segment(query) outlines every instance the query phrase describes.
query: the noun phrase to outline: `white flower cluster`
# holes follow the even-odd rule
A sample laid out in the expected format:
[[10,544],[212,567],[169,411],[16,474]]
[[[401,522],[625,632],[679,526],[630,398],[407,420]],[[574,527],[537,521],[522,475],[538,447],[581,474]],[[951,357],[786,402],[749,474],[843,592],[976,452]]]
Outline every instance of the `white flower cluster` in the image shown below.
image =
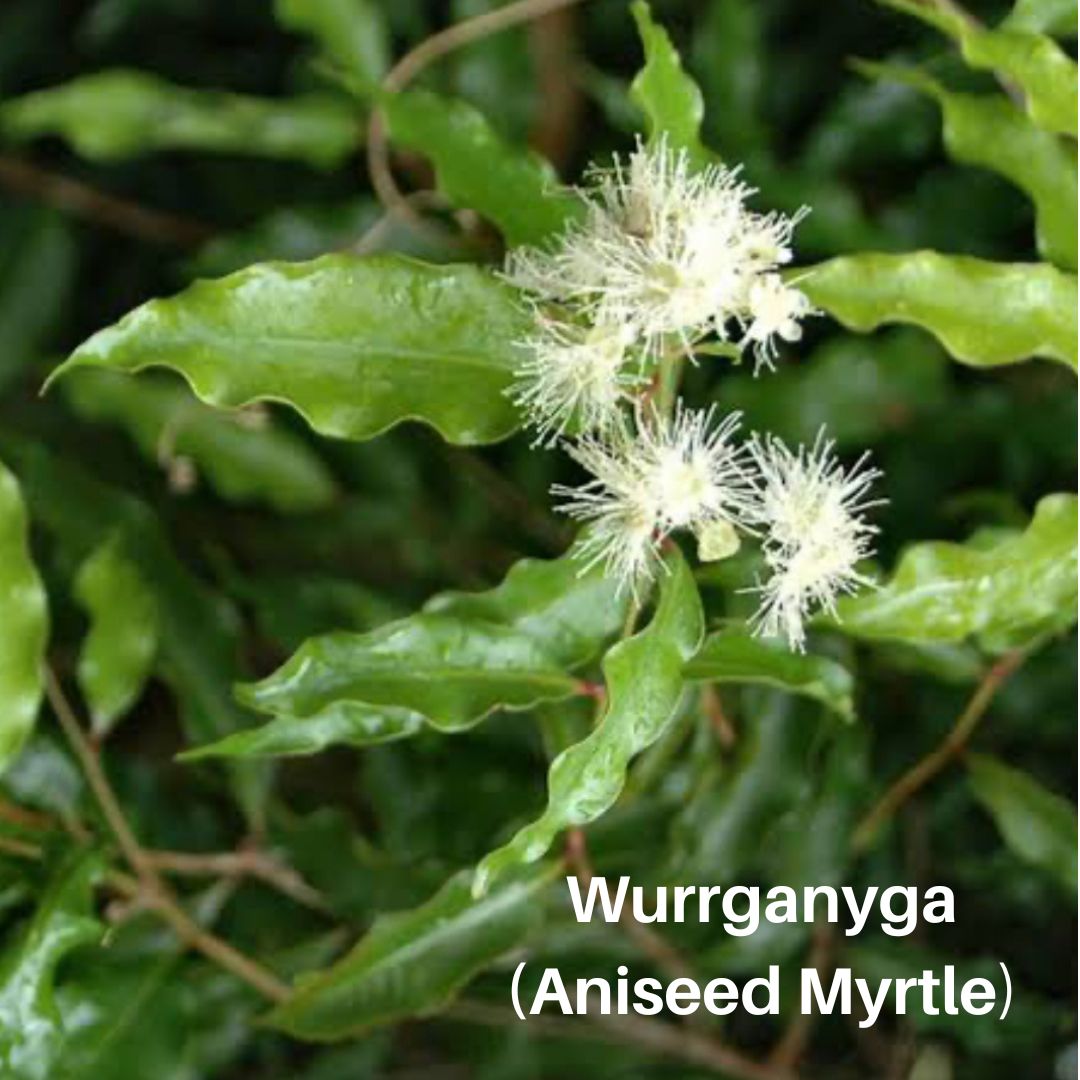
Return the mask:
[[753,625],[760,634],[784,634],[795,649],[804,648],[803,620],[816,607],[831,609],[836,596],[865,582],[854,565],[869,554],[873,529],[859,519],[875,472],[858,465],[846,474],[823,439],[794,454],[772,437],[736,444],[741,417],[685,408],[680,400],[658,407],[666,366],[692,355],[705,338],[715,338],[737,351],[752,346],[758,367],[772,368],[778,338],[793,342],[801,336],[800,319],[813,311],[805,295],[781,277],[778,268],[792,260],[792,232],[803,215],[755,214],[745,204],[752,192],[734,171],[715,164],[695,172],[687,155],[661,141],[590,175],[582,215],[551,248],[517,248],[508,258],[504,276],[528,296],[535,318],[511,392],[541,442],[548,445],[575,435],[565,448],[594,477],[580,488],[555,487],[565,513],[592,525],[581,548],[589,566],[601,561],[622,587],[635,593],[655,577],[666,537],[680,529],[694,534],[703,560],[726,558],[739,548],[741,531],[761,536],[769,579],[758,587],[763,603]]

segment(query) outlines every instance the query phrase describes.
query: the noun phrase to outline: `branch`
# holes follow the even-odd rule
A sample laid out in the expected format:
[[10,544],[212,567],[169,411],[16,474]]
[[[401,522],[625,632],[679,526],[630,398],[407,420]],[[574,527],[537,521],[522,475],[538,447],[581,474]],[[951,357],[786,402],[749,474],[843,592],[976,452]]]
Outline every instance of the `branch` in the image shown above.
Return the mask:
[[1016,650],[1005,655],[990,667],[951,730],[942,742],[896,781],[856,828],[852,838],[852,850],[860,854],[869,847],[881,825],[893,815],[907,800],[940,772],[962,752],[982,717],[1002,685],[1026,659],[1026,650]]
[[130,896],[136,896],[171,926],[181,940],[250,985],[271,1001],[280,1001],[289,996],[289,988],[271,972],[202,928],[185,912],[159,875],[147,853],[142,849],[126,820],[102,766],[96,749],[86,737],[51,667],[45,666],[45,693],[84,771],[89,785],[126,860],[135,872],[136,880],[114,874],[111,879]]
[[213,230],[202,223],[163,212],[149,209],[124,199],[101,192],[79,181],[50,172],[22,159],[0,154],[0,182],[12,190],[103,226],[150,243],[187,248],[197,247],[213,236]]

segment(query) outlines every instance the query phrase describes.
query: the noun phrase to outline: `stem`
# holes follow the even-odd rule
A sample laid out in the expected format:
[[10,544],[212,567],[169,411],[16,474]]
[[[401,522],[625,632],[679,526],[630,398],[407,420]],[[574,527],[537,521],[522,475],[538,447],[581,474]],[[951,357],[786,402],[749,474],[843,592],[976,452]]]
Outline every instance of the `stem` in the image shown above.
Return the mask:
[[916,792],[932,779],[962,752],[984,714],[1002,685],[1026,659],[1027,653],[1023,650],[1016,650],[1005,655],[990,667],[952,728],[944,740],[898,779],[859,824],[852,837],[852,850],[859,854],[869,847],[881,825],[887,820]]
[[213,236],[213,230],[201,223],[144,207],[126,200],[104,193],[73,179],[49,172],[19,158],[3,155],[0,159],[0,182],[13,191],[34,198],[59,209],[143,241],[168,246],[187,248],[197,247]]
[[86,737],[51,667],[46,666],[44,675],[46,694],[66,736],[83,768],[89,785],[126,860],[138,876],[134,882],[125,875],[111,875],[110,880],[130,896],[139,896],[143,902],[172,927],[181,940],[250,985],[269,1000],[279,1002],[289,996],[289,988],[271,972],[199,926],[180,906],[158,874],[149,856],[141,847],[126,820],[105,773],[95,748]]
[[[520,23],[535,19],[576,3],[580,0],[518,0],[512,3],[459,22],[425,39],[399,59],[383,81],[382,90],[398,93],[432,62],[463,46]],[[415,223],[419,220],[395,181],[389,163],[389,148],[381,111],[377,106],[372,109],[368,125],[367,164],[373,188],[387,210]]]

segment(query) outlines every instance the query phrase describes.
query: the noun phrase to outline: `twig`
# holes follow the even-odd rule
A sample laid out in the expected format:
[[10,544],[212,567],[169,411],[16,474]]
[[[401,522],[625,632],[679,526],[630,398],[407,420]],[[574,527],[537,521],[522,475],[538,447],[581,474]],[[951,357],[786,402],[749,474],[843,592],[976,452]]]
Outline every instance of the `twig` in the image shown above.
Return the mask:
[[253,848],[234,852],[210,853],[205,854],[157,850],[144,850],[147,860],[157,870],[177,875],[246,876],[255,878],[301,904],[324,913],[329,909],[322,895],[302,878],[294,869],[281,863],[265,852]]
[[0,836],[0,853],[26,859],[37,860],[42,857],[43,851],[40,846],[13,838]]
[[[512,26],[535,19],[575,3],[580,0],[518,0],[510,4],[459,22],[425,39],[399,59],[382,82],[383,91],[399,92],[431,63],[461,47]],[[380,108],[376,105],[371,111],[368,127],[367,163],[372,185],[379,199],[390,212],[415,221],[416,217],[406,198],[396,184],[390,167],[388,141]]]
[[281,1001],[289,995],[289,988],[271,972],[202,928],[184,911],[158,874],[152,862],[141,847],[126,820],[102,766],[96,750],[85,735],[51,667],[45,666],[45,693],[84,771],[89,785],[118,844],[124,857],[136,874],[137,881],[126,880],[127,895],[140,895],[148,906],[172,927],[181,940],[250,985],[271,1001]]
[[150,243],[187,248],[198,247],[213,236],[213,230],[202,223],[148,208],[127,200],[101,192],[79,181],[50,172],[20,158],[0,154],[0,182],[12,190],[103,226]]
[[[794,1069],[799,1063],[809,1044],[816,1020],[816,1014],[799,1012],[793,1014],[787,1027],[767,1058],[771,1064],[782,1069]],[[824,978],[831,972],[833,961],[832,957],[834,938],[829,924],[819,923],[813,927],[808,967],[815,970]]]
[[852,837],[852,849],[857,853],[867,850],[881,825],[895,813],[905,802],[960,754],[1001,686],[1025,660],[1027,653],[1023,650],[1016,650],[1005,655],[990,667],[946,738],[932,751],[924,757],[898,779],[859,824]]
[[643,1017],[603,1016],[587,1012],[578,1021],[540,1015],[521,1021],[511,1009],[474,1001],[458,1001],[441,1015],[447,1019],[505,1028],[516,1025],[536,1034],[562,1039],[599,1040],[619,1045],[635,1045],[658,1055],[688,1062],[740,1080],[793,1080],[792,1072],[755,1061],[701,1033]]

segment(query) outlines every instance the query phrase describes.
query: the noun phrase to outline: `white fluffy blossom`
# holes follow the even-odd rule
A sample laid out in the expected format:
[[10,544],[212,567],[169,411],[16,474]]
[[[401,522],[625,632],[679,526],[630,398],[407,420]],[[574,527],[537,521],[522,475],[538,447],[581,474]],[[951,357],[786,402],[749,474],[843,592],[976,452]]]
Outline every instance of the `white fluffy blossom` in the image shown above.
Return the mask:
[[672,344],[687,348],[712,332],[725,339],[733,323],[745,328],[744,342],[756,344],[759,357],[772,357],[774,335],[794,340],[799,319],[812,310],[800,291],[783,285],[775,270],[792,259],[791,235],[803,212],[791,217],[776,213],[760,216],[744,206],[753,189],[741,182],[738,170],[714,164],[695,171],[685,150],[674,150],[663,140],[651,147],[639,146],[626,162],[616,158],[612,167],[590,173],[590,185],[581,194],[587,210],[550,249],[523,248],[509,254],[505,277],[540,300],[567,305],[599,325],[622,324],[632,329],[645,359],[655,359]]
[[872,540],[878,529],[862,520],[862,513],[881,502],[868,499],[870,486],[881,473],[866,466],[866,455],[847,471],[833,454],[833,443],[820,432],[812,447],[793,452],[775,437],[754,438],[750,449],[760,476],[756,520],[764,528],[763,551],[770,576],[754,590],[761,594],[761,606],[755,618],[755,631],[766,636],[785,635],[791,647],[801,652],[805,646],[804,620],[818,608],[835,614],[835,599],[872,583],[856,566],[873,553]]
[[640,383],[640,378],[627,367],[627,349],[631,339],[626,327],[618,325],[601,325],[590,328],[538,316],[535,333],[522,343],[524,356],[515,373],[516,378],[509,395],[527,414],[537,432],[536,443],[554,443],[564,434],[573,420],[581,433],[606,429],[618,417],[620,405]]
[[624,421],[603,436],[588,437],[567,447],[569,454],[594,477],[578,489],[556,485],[554,493],[565,498],[561,511],[592,524],[581,550],[588,566],[602,561],[621,588],[635,592],[655,574],[662,541],[673,531],[687,529],[715,544],[715,535],[742,527],[754,512],[754,489],[748,474],[746,452],[732,443],[741,419],[734,413],[715,425],[714,410],[696,411],[679,407],[670,422],[638,410],[635,431]]

